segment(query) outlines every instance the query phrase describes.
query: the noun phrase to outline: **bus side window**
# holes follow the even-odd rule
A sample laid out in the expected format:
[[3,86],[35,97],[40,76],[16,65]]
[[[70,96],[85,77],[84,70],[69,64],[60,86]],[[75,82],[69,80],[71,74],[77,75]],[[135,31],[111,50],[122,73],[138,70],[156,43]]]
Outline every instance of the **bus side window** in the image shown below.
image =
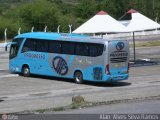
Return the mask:
[[47,52],[48,50],[48,41],[44,40],[38,40],[37,43],[37,49],[35,49],[39,52]]
[[93,57],[97,56],[97,52],[96,45],[92,44],[90,44],[89,49],[89,56]]
[[30,52],[31,51],[36,51],[36,46],[37,42],[36,41],[38,40],[30,39],[30,46],[28,46]]
[[62,45],[62,54],[67,54],[74,55],[75,47],[74,43],[68,42],[63,42]]
[[49,41],[49,46],[48,51],[51,53],[61,53],[61,46],[60,42],[56,41]]
[[103,54],[104,49],[104,45],[103,44],[99,44],[96,46],[97,50],[97,56],[99,56]]
[[88,56],[89,55],[88,52],[88,45],[84,43],[77,43],[76,48],[76,55],[84,56]]
[[99,44],[90,44],[89,49],[89,56],[94,57],[102,55],[103,51],[103,45]]
[[26,40],[24,44],[22,49],[22,53],[25,52],[29,51],[30,41],[28,40]]
[[36,51],[36,40],[32,39],[26,39],[26,40],[22,49],[22,52],[32,51]]

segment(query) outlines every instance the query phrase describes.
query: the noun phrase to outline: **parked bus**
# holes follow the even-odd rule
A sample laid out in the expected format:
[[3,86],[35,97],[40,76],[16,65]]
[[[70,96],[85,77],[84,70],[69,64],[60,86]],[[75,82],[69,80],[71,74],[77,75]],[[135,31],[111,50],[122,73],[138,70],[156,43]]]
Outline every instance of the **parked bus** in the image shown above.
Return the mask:
[[105,82],[113,82],[127,79],[129,75],[129,46],[128,41],[124,40],[106,40],[99,38],[94,38],[94,37],[75,34],[68,34],[37,32],[32,32],[30,33],[25,33],[19,35],[14,38],[10,47],[9,59],[9,68],[10,72],[15,73],[21,74],[26,77],[28,77],[33,74],[58,77],[65,78],[69,78],[74,79],[76,83],[82,83],[85,79],[86,81]]

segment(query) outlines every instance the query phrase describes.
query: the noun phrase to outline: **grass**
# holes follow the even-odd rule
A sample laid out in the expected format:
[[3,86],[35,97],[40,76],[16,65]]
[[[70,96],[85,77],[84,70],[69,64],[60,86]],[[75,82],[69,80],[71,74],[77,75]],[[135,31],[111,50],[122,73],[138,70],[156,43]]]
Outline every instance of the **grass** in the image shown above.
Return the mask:
[[45,109],[38,109],[40,110],[36,110],[36,112],[41,113],[43,113],[47,110]]
[[[142,42],[136,43],[136,47],[149,47],[156,46],[160,46],[160,41],[151,41],[147,42]],[[132,46],[133,46],[133,42],[132,44],[129,45]]]
[[62,107],[57,107],[49,109],[40,109],[35,111],[38,113],[44,113],[48,111],[53,111],[58,112],[59,111],[63,111],[67,109],[76,109],[88,106],[90,105],[89,102],[85,101],[84,97],[77,95],[79,96],[74,96],[72,99],[72,103],[70,105]]
[[72,109],[76,109],[83,106],[87,103],[84,98],[85,97],[79,96],[74,96],[72,99],[72,103],[70,108]]
[[66,109],[63,107],[56,107],[55,109],[54,107],[52,111],[64,111]]

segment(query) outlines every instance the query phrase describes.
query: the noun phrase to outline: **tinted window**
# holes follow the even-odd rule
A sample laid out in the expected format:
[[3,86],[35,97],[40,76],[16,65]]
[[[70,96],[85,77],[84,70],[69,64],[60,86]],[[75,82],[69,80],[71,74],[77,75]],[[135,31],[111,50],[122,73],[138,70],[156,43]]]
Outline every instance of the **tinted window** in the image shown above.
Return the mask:
[[20,46],[24,38],[16,38],[15,40],[14,38],[12,42],[16,42],[16,43],[11,45],[10,50],[10,59],[11,59],[17,56]]
[[48,41],[44,40],[37,40],[37,49],[36,50],[40,52],[48,52]]
[[97,52],[96,45],[92,45],[92,43],[89,47],[89,55],[95,57],[93,56],[97,56]]
[[48,51],[52,53],[61,53],[61,46],[60,42],[54,41],[49,41],[49,50]]
[[90,55],[88,53],[88,44],[82,43],[75,43],[77,44],[76,47],[76,55],[86,56]]
[[23,46],[22,51],[23,52],[29,51],[29,48],[30,44],[29,40],[26,40]]
[[74,43],[68,42],[63,42],[62,45],[62,54],[69,54],[74,55],[75,47]]
[[89,56],[95,57],[98,56],[102,55],[103,51],[104,46],[103,48],[104,45],[100,44],[90,44],[89,47]]
[[30,51],[36,51],[36,44],[37,46],[36,40],[30,40],[30,47],[29,45]]
[[36,40],[30,39],[26,39],[26,40],[22,49],[22,52],[31,51],[35,51],[36,49]]
[[102,44],[100,44],[96,46],[97,50],[97,56],[99,56],[103,54],[104,49],[104,45]]
[[12,42],[16,42],[17,45],[20,46],[24,38],[16,38],[15,40],[14,38]]
[[58,53],[74,55],[87,56],[95,57],[98,56],[102,55],[104,47],[104,45],[103,44],[89,43],[72,42],[58,41],[45,40],[37,39],[26,39],[26,40],[22,49],[22,52],[31,51],[47,52],[54,53]]
[[16,57],[18,53],[19,47],[16,43],[15,46],[13,43],[10,48],[10,53],[9,58],[11,59]]

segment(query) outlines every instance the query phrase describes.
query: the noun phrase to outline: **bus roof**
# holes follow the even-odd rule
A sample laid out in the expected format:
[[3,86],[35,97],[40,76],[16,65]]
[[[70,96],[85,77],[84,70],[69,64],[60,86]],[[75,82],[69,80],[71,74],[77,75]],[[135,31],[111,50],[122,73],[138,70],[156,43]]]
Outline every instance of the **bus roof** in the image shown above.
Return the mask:
[[29,32],[31,33],[27,33],[21,34],[15,37],[16,38],[30,38],[37,39],[52,40],[60,40],[80,42],[85,42],[83,41],[87,42],[100,43],[104,43],[106,41],[110,41],[105,39],[99,38],[97,38],[90,36],[78,34],[61,33],[45,32]]
[[39,38],[48,39],[48,38],[52,40],[56,39],[58,37],[89,37],[85,35],[75,34],[63,33],[59,33],[45,32],[31,32],[29,33],[24,33],[16,36],[15,38],[23,38],[21,37],[28,38]]

